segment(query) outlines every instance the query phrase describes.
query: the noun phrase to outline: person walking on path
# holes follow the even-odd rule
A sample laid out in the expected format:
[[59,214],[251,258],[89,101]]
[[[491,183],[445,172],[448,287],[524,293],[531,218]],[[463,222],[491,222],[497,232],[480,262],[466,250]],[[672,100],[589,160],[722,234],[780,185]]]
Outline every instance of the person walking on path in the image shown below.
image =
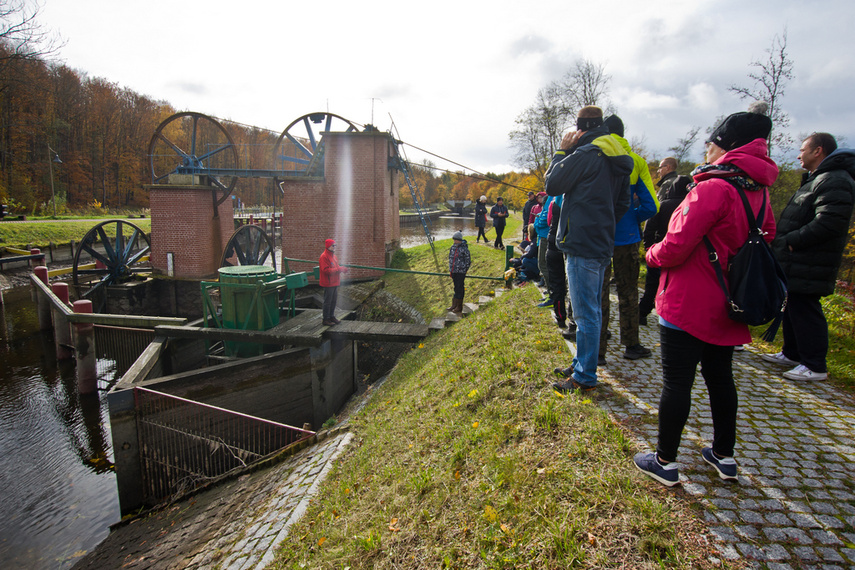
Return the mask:
[[781,352],[760,356],[766,361],[794,368],[783,373],[785,379],[796,381],[827,380],[828,327],[820,301],[821,297],[832,294],[848,236],[849,223],[855,198],[855,150],[838,148],[835,140],[829,133],[813,133],[803,141],[798,158],[806,172],[803,176],[802,185],[791,198],[781,215],[772,249],[787,278],[788,296],[782,324],[784,343]]
[[487,215],[486,200],[487,200],[486,196],[482,195],[476,204],[474,213],[475,219],[475,225],[478,230],[478,233],[476,239],[476,243],[480,243],[480,238],[484,237],[484,243],[489,243],[485,233],[486,221]]
[[[659,406],[658,441],[655,453],[637,453],[633,462],[639,470],[668,487],[680,483],[676,462],[682,433],[690,413],[692,388],[698,363],[708,391],[714,432],[712,446],[701,450],[702,459],[714,467],[722,479],[737,480],[737,466],[734,455],[738,398],[733,376],[732,361],[734,346],[752,342],[748,326],[729,318],[726,299],[721,290],[704,240],[705,236],[712,242],[722,267],[727,267],[729,261],[745,241],[749,231],[742,200],[734,184],[741,188],[755,211],[768,241],[774,236],[775,223],[768,197],[768,188],[777,178],[778,168],[768,155],[766,140],[773,126],[764,106],[754,104],[753,111],[731,114],[716,128],[707,144],[707,163],[693,171],[694,186],[670,221],[665,238],[652,246],[646,255],[648,265],[662,268],[656,305],[659,316],[663,383]],[[766,212],[758,211],[765,200]]]
[[553,384],[554,389],[562,391],[593,390],[597,384],[597,360],[601,319],[601,295],[604,272],[612,257],[616,223],[630,207],[629,194],[629,176],[633,168],[633,160],[603,125],[603,115],[600,107],[586,106],[579,111],[576,124],[577,130],[566,133],[547,171],[545,189],[550,196],[564,195],[556,236],[557,247],[566,255],[566,270],[570,299],[577,325],[577,351],[570,367],[568,380]]
[[[620,342],[625,348],[623,358],[635,360],[652,356],[651,350],[641,344],[639,338],[638,283],[640,268],[640,256],[639,245],[641,241],[640,225],[655,214],[659,207],[646,161],[631,150],[630,144],[624,137],[624,126],[619,116],[611,115],[603,121],[610,133],[620,144],[635,163],[630,178],[630,198],[632,206],[618,222],[616,228],[612,264],[619,304]],[[602,299],[602,321],[598,361],[601,365],[605,364],[610,303],[608,289],[611,272],[608,266],[604,276]]]
[[494,247],[498,249],[504,249],[502,237],[506,224],[506,219],[508,215],[508,208],[504,205],[502,197],[498,197],[496,205],[491,208],[490,215],[493,220],[493,226],[496,232]]
[[446,310],[459,314],[463,312],[463,302],[465,291],[465,277],[471,264],[471,260],[467,242],[463,239],[462,232],[458,231],[452,235],[453,243],[450,249],[448,258],[450,275],[453,281],[454,289],[452,304],[453,305]]
[[325,250],[321,255],[319,261],[319,285],[324,288],[323,318],[322,323],[325,326],[331,326],[341,323],[335,316],[340,278],[341,273],[346,273],[348,269],[339,265],[335,252],[336,248],[336,243],[332,238],[325,240]]

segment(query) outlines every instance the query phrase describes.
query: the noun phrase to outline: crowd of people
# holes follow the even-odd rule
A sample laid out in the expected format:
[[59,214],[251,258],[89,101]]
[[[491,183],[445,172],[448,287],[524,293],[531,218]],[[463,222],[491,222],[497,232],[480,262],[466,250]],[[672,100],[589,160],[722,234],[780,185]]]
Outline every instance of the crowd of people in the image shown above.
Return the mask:
[[[760,355],[763,360],[788,368],[781,376],[790,381],[814,381],[827,379],[828,328],[819,299],[833,292],[847,239],[855,194],[855,151],[840,148],[828,133],[813,133],[802,142],[798,159],[805,172],[801,187],[796,190],[776,224],[768,192],[778,175],[778,167],[768,154],[768,140],[773,126],[763,102],[724,118],[707,140],[705,161],[688,176],[677,174],[678,161],[671,156],[661,161],[655,186],[645,160],[634,153],[624,137],[624,125],[618,116],[604,117],[601,109],[590,105],[579,110],[575,129],[565,135],[546,172],[543,192],[529,192],[523,211],[523,236],[519,257],[511,260],[520,284],[535,283],[545,292],[537,307],[551,308],[564,337],[576,343],[575,355],[569,365],[556,367],[554,389],[563,392],[590,392],[598,387],[597,367],[607,366],[610,275],[617,289],[622,356],[633,361],[653,355],[639,340],[639,326],[648,326],[654,307],[658,317],[663,385],[660,401],[657,450],[636,455],[633,461],[638,469],[668,487],[679,483],[678,449],[691,406],[691,393],[699,363],[708,392],[714,432],[712,444],[699,450],[702,458],[726,481],[739,478],[735,456],[738,398],[732,371],[733,351],[752,341],[748,326],[729,317],[727,303],[705,242],[711,243],[723,269],[746,240],[749,224],[740,194],[744,194],[787,278],[788,298],[783,314],[783,349],[778,353]],[[507,211],[500,198],[490,212],[496,232],[495,247],[504,247],[502,240]],[[486,220],[486,197],[481,197],[475,220],[481,238]],[[452,278],[461,255],[458,237],[448,256]],[[647,272],[641,299],[638,288],[642,245]]]

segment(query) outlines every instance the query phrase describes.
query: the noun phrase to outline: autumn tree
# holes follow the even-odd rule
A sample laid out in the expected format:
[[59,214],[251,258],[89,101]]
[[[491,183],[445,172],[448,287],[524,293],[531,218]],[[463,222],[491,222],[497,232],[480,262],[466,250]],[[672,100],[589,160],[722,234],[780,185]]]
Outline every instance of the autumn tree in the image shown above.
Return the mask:
[[793,62],[787,54],[787,32],[786,27],[781,36],[775,35],[772,40],[771,47],[765,50],[766,55],[765,59],[752,61],[749,66],[755,69],[747,75],[754,83],[750,86],[730,85],[729,90],[737,94],[743,99],[750,99],[756,101],[765,101],[768,105],[768,113],[773,123],[773,130],[768,142],[769,154],[775,146],[784,154],[791,150],[794,142],[792,137],[785,130],[790,124],[789,115],[783,110],[782,101],[787,83],[793,79]]

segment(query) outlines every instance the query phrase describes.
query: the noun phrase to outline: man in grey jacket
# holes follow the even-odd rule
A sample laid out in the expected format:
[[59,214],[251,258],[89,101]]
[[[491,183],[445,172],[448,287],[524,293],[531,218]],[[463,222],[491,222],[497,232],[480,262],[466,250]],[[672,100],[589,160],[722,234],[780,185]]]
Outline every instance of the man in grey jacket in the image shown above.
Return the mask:
[[589,105],[578,112],[576,131],[567,133],[562,139],[560,150],[555,155],[545,177],[545,191],[552,196],[564,195],[556,236],[556,245],[565,254],[569,293],[577,327],[577,352],[570,367],[555,371],[567,381],[553,384],[560,391],[592,390],[597,384],[596,370],[601,320],[601,294],[604,272],[613,254],[616,223],[629,208],[629,176],[633,168],[633,160],[603,125],[602,109]]
[[772,248],[787,277],[788,283],[788,298],[782,325],[784,344],[781,353],[761,355],[766,361],[794,368],[782,374],[785,379],[796,381],[827,380],[826,356],[828,349],[828,327],[820,302],[821,297],[832,294],[848,237],[849,224],[855,198],[855,150],[838,148],[835,140],[829,133],[814,133],[802,142],[798,158],[806,171],[801,186],[792,197],[780,216]]

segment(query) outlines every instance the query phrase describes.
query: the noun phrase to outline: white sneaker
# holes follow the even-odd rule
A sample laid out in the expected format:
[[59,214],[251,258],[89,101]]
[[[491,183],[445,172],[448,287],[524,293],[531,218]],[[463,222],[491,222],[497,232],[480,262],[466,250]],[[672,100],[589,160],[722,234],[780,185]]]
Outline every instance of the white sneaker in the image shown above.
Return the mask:
[[783,352],[780,352],[772,354],[761,354],[760,356],[762,360],[775,364],[786,366],[794,366],[799,365],[799,362],[794,361],[784,356]]
[[791,370],[783,373],[783,378],[795,381],[822,381],[827,380],[827,373],[814,372],[802,364],[800,364]]
[[740,352],[745,351],[745,346],[741,344],[739,345],[735,345],[734,347],[734,351],[736,352]]

